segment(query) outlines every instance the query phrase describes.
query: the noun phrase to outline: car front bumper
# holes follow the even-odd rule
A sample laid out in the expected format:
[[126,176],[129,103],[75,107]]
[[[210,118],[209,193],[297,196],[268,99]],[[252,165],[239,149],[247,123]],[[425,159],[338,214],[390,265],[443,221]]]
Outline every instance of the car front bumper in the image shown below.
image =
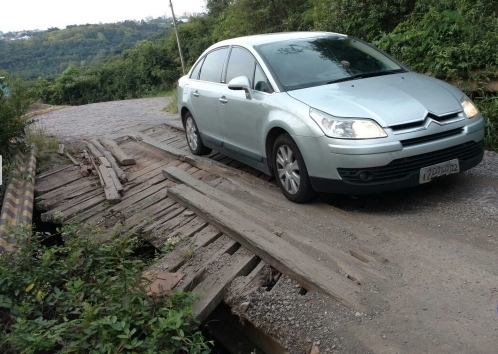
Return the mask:
[[[438,127],[427,135],[435,138],[429,141],[416,141],[410,134],[401,138],[384,141],[363,141],[356,145],[349,140],[350,146],[340,145],[341,141],[334,140],[326,137],[314,138],[295,137],[304,158],[313,189],[318,192],[346,194],[370,194],[405,188],[419,185],[420,169],[455,159],[459,161],[460,171],[465,171],[477,165],[483,160],[484,121],[481,117],[470,124],[456,127],[454,135],[444,135],[449,131]],[[372,177],[366,181],[361,181],[360,174],[366,171]]]

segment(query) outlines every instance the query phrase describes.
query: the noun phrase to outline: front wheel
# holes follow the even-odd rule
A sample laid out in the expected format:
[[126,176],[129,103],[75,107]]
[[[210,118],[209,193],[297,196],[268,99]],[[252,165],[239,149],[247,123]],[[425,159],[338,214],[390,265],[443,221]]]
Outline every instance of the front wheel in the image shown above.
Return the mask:
[[304,203],[312,200],[316,197],[312,188],[303,158],[296,144],[289,134],[281,134],[276,140],[274,144],[272,160],[275,177],[278,185],[287,199],[297,203]]
[[192,115],[190,112],[187,112],[185,116],[185,131],[186,137],[190,151],[195,155],[205,155],[210,154],[212,150],[204,145],[200,137],[199,131]]

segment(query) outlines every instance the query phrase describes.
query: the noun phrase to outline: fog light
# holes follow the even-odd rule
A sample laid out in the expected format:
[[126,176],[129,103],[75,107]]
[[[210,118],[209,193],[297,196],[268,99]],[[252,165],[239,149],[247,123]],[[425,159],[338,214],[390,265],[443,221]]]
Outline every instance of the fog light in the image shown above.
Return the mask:
[[369,171],[361,171],[359,174],[360,181],[365,182],[371,181],[373,178],[373,174]]

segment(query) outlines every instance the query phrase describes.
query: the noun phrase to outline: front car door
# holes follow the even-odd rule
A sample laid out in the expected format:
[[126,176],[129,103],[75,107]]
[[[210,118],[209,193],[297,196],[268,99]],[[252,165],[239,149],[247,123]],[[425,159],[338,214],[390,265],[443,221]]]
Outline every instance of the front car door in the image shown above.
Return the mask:
[[266,101],[273,91],[263,71],[252,54],[248,50],[241,47],[234,46],[231,50],[226,71],[226,77],[224,81],[228,84],[234,77],[245,76],[249,78],[253,92],[253,98],[248,100],[244,91],[236,91],[228,89],[228,85],[224,87],[220,109],[221,122],[224,135],[224,148],[230,151],[234,157],[254,167],[261,169],[266,167],[264,159],[265,154],[264,149],[263,123],[268,113]]
[[221,84],[223,71],[228,52],[228,47],[223,47],[215,49],[207,54],[193,69],[189,82],[190,99],[194,117],[196,121],[201,137],[205,144],[214,148],[222,145],[223,139],[223,134],[221,125],[219,108],[220,104],[219,100],[225,91],[225,84]]

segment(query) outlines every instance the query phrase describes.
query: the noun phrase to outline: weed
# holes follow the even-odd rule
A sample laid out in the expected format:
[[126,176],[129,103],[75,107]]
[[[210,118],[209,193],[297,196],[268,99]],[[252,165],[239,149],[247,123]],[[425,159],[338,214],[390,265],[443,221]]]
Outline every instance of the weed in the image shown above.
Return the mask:
[[178,292],[170,294],[166,297],[149,297],[146,293],[146,287],[151,283],[141,276],[145,262],[133,256],[135,248],[141,241],[117,228],[111,230],[111,234],[103,237],[101,229],[69,225],[60,230],[65,244],[48,247],[41,245],[37,237],[29,237],[30,231],[25,229],[12,232],[19,246],[17,252],[4,254],[0,260],[0,353],[68,352],[89,353],[209,353],[210,343],[205,341],[201,333],[194,329],[191,309],[194,299],[191,294]]

